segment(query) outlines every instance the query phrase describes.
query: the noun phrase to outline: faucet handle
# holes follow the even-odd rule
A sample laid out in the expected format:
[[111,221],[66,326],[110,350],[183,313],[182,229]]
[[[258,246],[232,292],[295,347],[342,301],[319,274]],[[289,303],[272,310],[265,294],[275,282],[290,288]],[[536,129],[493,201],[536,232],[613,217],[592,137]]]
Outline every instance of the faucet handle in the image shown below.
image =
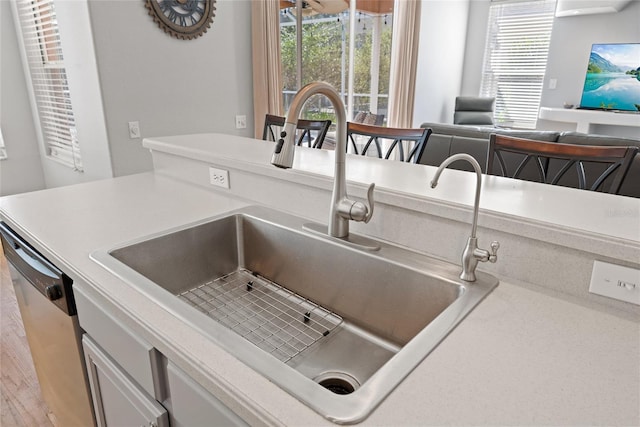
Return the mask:
[[498,241],[494,241],[490,244],[490,248],[488,260],[489,262],[494,263],[496,262],[498,258],[497,256],[497,252],[500,246],[500,244]]
[[368,206],[368,211],[364,219],[364,223],[368,223],[372,217],[374,208],[374,199],[373,194],[375,186],[375,183],[371,183],[369,187],[367,192]]
[[368,223],[373,215],[374,204],[373,193],[375,186],[374,182],[369,186],[367,194],[368,205],[360,201],[354,201],[347,198],[343,199],[339,204],[338,211],[343,218],[355,221]]

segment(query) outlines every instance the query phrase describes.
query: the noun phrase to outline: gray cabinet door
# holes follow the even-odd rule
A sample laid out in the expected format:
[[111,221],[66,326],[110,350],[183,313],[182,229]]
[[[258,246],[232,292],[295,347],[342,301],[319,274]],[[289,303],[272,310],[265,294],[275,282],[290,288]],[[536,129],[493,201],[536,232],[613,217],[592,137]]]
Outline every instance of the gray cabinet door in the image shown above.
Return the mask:
[[82,339],[92,396],[98,427],[122,427],[126,426],[165,427],[169,426],[167,410],[139,386],[107,355],[85,334]]
[[137,335],[117,319],[116,315],[99,303],[97,297],[88,290],[88,285],[82,285],[78,280],[74,285],[74,293],[77,307],[80,326],[100,348],[143,388],[148,394],[154,396],[158,401],[164,400],[163,391],[154,379],[159,377],[158,370],[158,353],[153,346]]
[[171,362],[168,362],[167,371],[167,376],[171,398],[171,427],[245,426],[249,426],[242,419],[206,390]]

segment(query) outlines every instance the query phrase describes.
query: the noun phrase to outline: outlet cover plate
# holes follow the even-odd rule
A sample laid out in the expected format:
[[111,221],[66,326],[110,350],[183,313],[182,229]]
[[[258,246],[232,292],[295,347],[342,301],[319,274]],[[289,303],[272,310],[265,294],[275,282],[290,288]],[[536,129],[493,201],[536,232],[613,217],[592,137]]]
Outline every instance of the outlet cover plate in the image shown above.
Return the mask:
[[213,167],[209,167],[210,184],[220,187],[228,189],[230,188],[229,179],[229,174],[227,170],[215,168]]
[[640,306],[640,270],[595,260],[594,262],[589,292],[600,295],[635,304]]
[[138,139],[141,137],[140,130],[140,126],[138,121],[130,121],[132,122],[128,122],[129,136],[130,139]]
[[236,125],[236,129],[245,129],[247,126],[247,120],[246,115],[236,115],[235,118]]

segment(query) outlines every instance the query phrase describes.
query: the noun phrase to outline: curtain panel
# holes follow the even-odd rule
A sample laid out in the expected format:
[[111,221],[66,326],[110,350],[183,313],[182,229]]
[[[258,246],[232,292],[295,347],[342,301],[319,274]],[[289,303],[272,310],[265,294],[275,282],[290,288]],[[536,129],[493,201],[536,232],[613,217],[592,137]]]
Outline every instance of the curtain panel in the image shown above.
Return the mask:
[[261,139],[266,113],[283,116],[280,41],[280,34],[279,17],[280,9],[278,0],[252,0],[252,47],[253,69],[254,115],[254,133],[256,138]]
[[408,128],[412,127],[415,95],[415,88],[420,28],[420,12],[421,0],[396,0],[395,4],[393,28],[394,33],[392,46],[389,95],[389,107],[387,124],[389,127]]

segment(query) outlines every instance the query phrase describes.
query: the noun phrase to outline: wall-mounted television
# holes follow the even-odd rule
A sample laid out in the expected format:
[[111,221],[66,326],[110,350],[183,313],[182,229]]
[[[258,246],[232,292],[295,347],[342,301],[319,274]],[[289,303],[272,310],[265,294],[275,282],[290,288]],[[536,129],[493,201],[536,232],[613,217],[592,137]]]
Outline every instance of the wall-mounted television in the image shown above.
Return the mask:
[[593,44],[590,54],[579,108],[617,111],[640,112],[640,43],[616,43],[614,44]]

